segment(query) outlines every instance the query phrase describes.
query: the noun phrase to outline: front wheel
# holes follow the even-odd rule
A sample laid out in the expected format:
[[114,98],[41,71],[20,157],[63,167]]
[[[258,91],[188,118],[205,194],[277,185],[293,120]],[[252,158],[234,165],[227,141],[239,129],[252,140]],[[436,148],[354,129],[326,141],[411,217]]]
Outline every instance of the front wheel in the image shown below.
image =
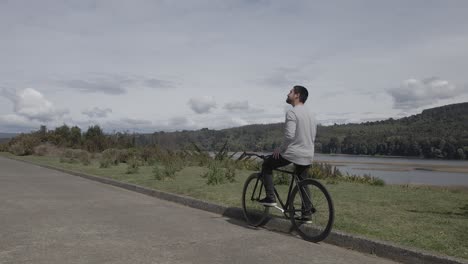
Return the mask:
[[307,241],[318,242],[324,240],[330,233],[334,220],[334,209],[331,197],[325,187],[318,181],[311,179],[307,179],[302,181],[293,189],[289,207],[291,213],[290,218],[293,226],[300,236]]
[[256,227],[261,225],[265,223],[267,219],[269,208],[257,202],[265,196],[265,190],[262,179],[260,173],[254,173],[248,177],[244,185],[242,199],[243,210],[244,216],[248,224]]

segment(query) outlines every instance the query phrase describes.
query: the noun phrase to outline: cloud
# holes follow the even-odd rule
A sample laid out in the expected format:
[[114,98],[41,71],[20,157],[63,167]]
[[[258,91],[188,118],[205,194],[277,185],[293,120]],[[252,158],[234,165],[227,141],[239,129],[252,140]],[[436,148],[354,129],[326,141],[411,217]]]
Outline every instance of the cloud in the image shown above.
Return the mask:
[[96,93],[101,92],[105,94],[117,95],[126,93],[126,89],[123,86],[125,82],[120,83],[116,81],[104,80],[96,80],[92,81],[80,80],[68,80],[60,82],[67,87],[72,88],[85,93]]
[[26,132],[33,131],[38,129],[40,125],[40,123],[36,121],[32,121],[25,117],[15,114],[8,114],[6,115],[0,116],[0,124],[1,132],[9,132],[16,133],[20,131],[22,132]]
[[173,88],[175,87],[173,83],[169,81],[152,78],[151,78],[143,81],[143,82],[147,87],[154,88]]
[[212,110],[210,109],[216,108],[216,103],[212,97],[199,97],[195,98],[191,98],[188,102],[188,104],[195,113],[200,114],[208,113]]
[[148,120],[143,119],[127,118],[121,118],[119,119],[109,120],[104,122],[88,121],[90,120],[80,122],[82,127],[83,126],[85,127],[94,124],[99,124],[104,130],[109,132],[112,131],[126,131],[143,132],[147,132],[154,131],[154,126],[152,122]]
[[168,123],[170,127],[178,127],[187,125],[189,122],[189,120],[185,117],[173,117],[175,118],[171,118]]
[[249,109],[249,105],[248,101],[232,101],[234,102],[230,102],[224,105],[224,109],[231,110],[247,110]]
[[112,109],[108,108],[103,109],[96,107],[82,111],[82,113],[90,118],[104,118],[108,116],[108,114],[112,112]]
[[137,126],[148,126],[152,124],[152,122],[148,120],[140,119],[126,118],[122,118],[121,121],[124,125]]
[[444,99],[450,99],[458,96],[463,93],[466,93],[468,89],[459,88],[445,80],[434,77],[421,80],[415,79],[410,79],[403,81],[400,87],[387,90],[387,91],[392,97],[394,101],[393,109],[405,110],[414,109],[432,104]]
[[27,88],[22,90],[11,90],[3,89],[2,94],[4,96],[13,102],[14,108],[13,110],[15,114],[26,118],[30,120],[35,120],[43,122],[53,121],[67,113],[68,113],[68,110],[62,110],[56,109],[54,105],[49,101],[38,91],[31,88]]
[[278,87],[286,89],[288,89],[294,86],[295,84],[294,77],[296,73],[297,75],[298,70],[294,68],[282,67],[276,69],[275,72],[268,76],[262,80],[261,79],[261,83],[266,85],[270,87]]
[[156,89],[174,88],[176,86],[170,81],[154,78],[149,78],[138,76],[123,76],[112,74],[105,74],[95,73],[93,76],[85,80],[79,79],[65,80],[59,81],[59,84],[69,88],[75,89],[81,92],[88,93],[101,93],[113,95],[125,94],[130,89],[144,87]]

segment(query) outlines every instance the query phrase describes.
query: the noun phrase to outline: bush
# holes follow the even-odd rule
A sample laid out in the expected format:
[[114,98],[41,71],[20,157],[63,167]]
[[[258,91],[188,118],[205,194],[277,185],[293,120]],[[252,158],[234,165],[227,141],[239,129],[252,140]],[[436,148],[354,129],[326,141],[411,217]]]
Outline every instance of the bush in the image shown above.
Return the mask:
[[22,156],[27,155],[27,151],[23,143],[22,142],[18,142],[13,144],[9,147],[9,152],[17,156]]
[[34,148],[34,154],[40,156],[46,156],[48,153],[47,146],[45,145],[40,145]]
[[225,177],[227,181],[232,183],[236,181],[235,176],[236,178],[236,168],[235,163],[231,162],[229,162],[226,168],[225,173]]
[[289,174],[281,172],[278,172],[274,171],[274,176],[273,180],[275,185],[288,185],[290,182],[292,176]]
[[108,168],[113,164],[112,161],[112,160],[107,157],[101,157],[100,161],[99,159],[100,168]]
[[173,163],[169,162],[162,166],[158,164],[155,164],[153,168],[153,175],[156,180],[163,180],[174,179],[176,175],[176,173],[182,169]]
[[161,180],[165,179],[165,174],[163,170],[159,165],[155,164],[152,171],[153,175],[155,180]]
[[223,175],[223,170],[220,165],[220,162],[216,161],[213,161],[208,167],[208,172],[203,175],[202,176],[202,177],[207,179],[207,184],[210,185],[215,185],[222,184],[224,183],[226,179],[224,173]]
[[107,168],[113,165],[118,165],[119,163],[119,157],[120,151],[116,149],[114,149],[110,148],[112,149],[107,149],[102,152],[100,160],[100,167],[103,168]]
[[91,160],[89,152],[85,151],[86,150],[82,150],[78,152],[77,151],[78,156],[78,160],[84,165],[86,166],[91,164]]
[[84,150],[78,149],[66,149],[63,153],[60,158],[60,162],[65,163],[73,163],[80,162],[84,165],[88,166],[91,162],[90,153]]
[[375,186],[384,186],[385,184],[384,180],[374,177],[369,174],[365,174],[362,176],[347,173],[344,175],[334,166],[330,164],[326,163],[314,163],[309,170],[309,174],[312,178],[319,179],[324,179],[329,184],[336,184],[340,181],[350,182],[363,184],[367,184]]
[[45,143],[34,147],[33,152],[34,155],[43,156],[62,156],[63,154],[63,150],[60,149],[54,145],[53,145],[49,143]]
[[138,172],[139,168],[139,163],[138,159],[134,156],[128,160],[127,163],[128,164],[127,167],[126,173],[129,174],[133,174]]
[[5,143],[0,143],[0,152],[7,152],[8,150],[8,145]]
[[242,160],[237,160],[236,162],[236,166],[237,168],[242,170],[245,169],[245,170],[260,171],[262,168],[262,162],[260,162],[254,159],[244,159]]
[[115,150],[116,160],[115,164],[116,163],[118,164],[121,163],[127,163],[128,161],[132,156],[128,150],[127,149],[123,149],[119,150],[116,149],[109,151],[110,152]]
[[379,178],[374,177],[369,174],[365,174],[362,176],[351,174],[347,173],[345,177],[344,175],[342,178],[342,180],[349,182],[365,184],[367,184],[375,186],[383,186],[385,185],[385,181]]
[[33,154],[34,152],[34,148],[40,144],[40,142],[39,138],[38,138],[33,135],[26,134],[22,134],[18,136],[17,136],[10,141],[9,151],[13,154],[18,156],[29,155]]

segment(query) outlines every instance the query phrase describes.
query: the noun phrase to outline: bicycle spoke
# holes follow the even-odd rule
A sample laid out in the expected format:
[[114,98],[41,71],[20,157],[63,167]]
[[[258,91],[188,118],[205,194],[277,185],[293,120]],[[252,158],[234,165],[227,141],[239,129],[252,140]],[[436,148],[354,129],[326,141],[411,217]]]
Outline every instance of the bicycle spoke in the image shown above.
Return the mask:
[[331,200],[331,198],[325,188],[319,183],[313,180],[307,180],[301,183],[301,188],[295,188],[292,195],[291,205],[294,210],[294,215],[290,217],[293,224],[300,235],[307,240],[316,242],[324,239],[330,231],[333,220],[333,206]]
[[258,178],[258,174],[252,174],[246,181],[243,192],[243,209],[244,215],[247,221],[251,225],[256,226],[261,225],[264,221],[268,212],[268,208],[259,203],[258,201],[264,193],[263,182]]

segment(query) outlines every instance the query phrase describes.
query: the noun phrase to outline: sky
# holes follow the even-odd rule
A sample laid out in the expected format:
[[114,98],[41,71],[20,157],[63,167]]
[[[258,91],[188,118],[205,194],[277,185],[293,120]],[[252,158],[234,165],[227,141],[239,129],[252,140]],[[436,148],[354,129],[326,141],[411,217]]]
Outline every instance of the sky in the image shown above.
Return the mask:
[[194,130],[203,128],[218,129],[247,125],[283,122],[289,106],[285,102],[286,96],[293,85],[304,85],[310,93],[306,105],[322,125],[352,123],[397,118],[419,113],[424,109],[455,103],[468,102],[468,1],[392,0],[346,1],[216,0],[144,1],[103,0],[45,1],[0,0],[0,132],[29,132],[45,125],[50,129],[63,125],[78,126],[85,130],[92,125],[100,125],[106,132],[119,131],[146,133],[159,131]]

